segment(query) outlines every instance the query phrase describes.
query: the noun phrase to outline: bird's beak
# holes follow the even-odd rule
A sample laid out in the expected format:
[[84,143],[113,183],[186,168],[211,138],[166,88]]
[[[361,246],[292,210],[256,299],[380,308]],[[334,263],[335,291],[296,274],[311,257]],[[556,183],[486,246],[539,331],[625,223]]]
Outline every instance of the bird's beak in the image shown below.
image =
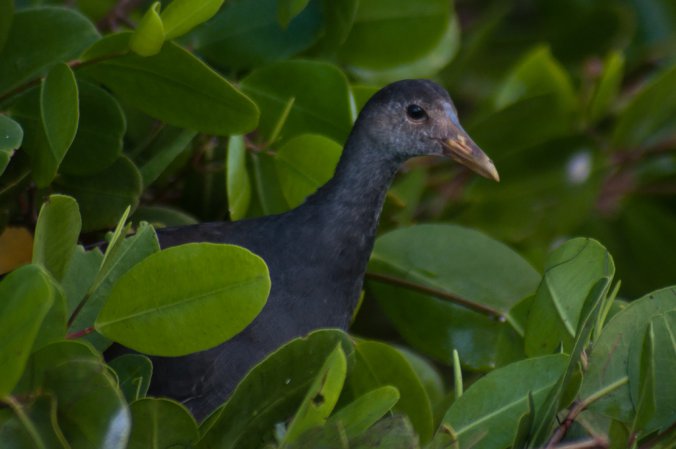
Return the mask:
[[453,137],[442,139],[441,143],[444,148],[444,154],[482,176],[495,181],[499,181],[499,175],[492,161],[478,146],[461,127],[454,127]]

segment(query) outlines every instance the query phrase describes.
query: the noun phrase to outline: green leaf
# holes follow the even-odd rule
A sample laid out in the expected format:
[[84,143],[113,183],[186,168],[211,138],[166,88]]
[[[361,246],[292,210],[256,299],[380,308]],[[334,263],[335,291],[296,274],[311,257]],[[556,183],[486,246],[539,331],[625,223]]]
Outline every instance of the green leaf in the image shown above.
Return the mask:
[[[118,380],[118,385],[128,403],[131,403],[146,396],[149,388],[153,369],[152,363],[148,357],[140,354],[124,354],[110,361],[108,364],[116,373]],[[132,406],[132,415],[134,412]],[[132,421],[134,421],[134,417],[132,416]]]
[[317,189],[326,183],[333,175],[342,151],[341,145],[330,139],[320,135],[304,134],[289,140],[279,148],[275,156],[275,166],[282,191],[290,207],[293,208],[303,203],[307,197],[314,193]]
[[319,50],[321,55],[333,55],[346,40],[353,26],[359,2],[358,0],[345,0],[338,2],[327,0],[323,0],[324,12],[324,31],[315,45]]
[[616,148],[629,150],[637,146],[644,146],[660,137],[662,130],[668,126],[673,130],[674,124],[673,118],[676,112],[676,66],[671,66],[640,90],[621,113],[616,123],[612,138],[612,145]]
[[14,13],[14,0],[0,0],[0,10],[4,12],[0,18],[0,52],[2,51],[9,34],[11,27],[13,19]]
[[244,218],[249,207],[251,196],[251,184],[249,175],[246,164],[246,150],[243,136],[231,136],[228,142],[228,146],[226,164],[226,190],[228,198],[228,208],[230,220],[235,221]]
[[191,0],[178,0],[170,3],[162,13],[161,16],[167,40],[181,36],[187,33],[195,27],[200,24],[207,21],[217,13],[224,1],[225,0],[206,0],[196,3]]
[[521,416],[528,411],[530,395],[537,411],[549,391],[556,383],[566,368],[569,358],[562,354],[557,354],[523,360],[492,371],[474,383],[451,405],[443,419],[443,424],[449,426],[457,437],[461,448],[472,442],[475,447],[506,448],[514,439]]
[[348,70],[356,77],[365,82],[383,84],[409,78],[421,78],[432,77],[451,61],[456,54],[460,46],[460,26],[457,18],[453,17],[447,24],[442,35],[434,46],[429,49],[427,53],[410,62],[398,64],[391,67],[376,67],[348,66]]
[[625,60],[623,54],[617,51],[613,51],[605,59],[603,65],[603,73],[596,86],[588,108],[588,112],[589,120],[593,123],[599,121],[604,115],[608,113],[611,106],[616,100],[620,90],[623,75]]
[[509,311],[518,301],[534,292],[540,277],[526,261],[506,246],[478,232],[453,225],[417,225],[387,233],[377,239],[368,270],[383,274],[461,297],[470,302],[490,307],[508,320],[501,321],[438,298],[402,288],[388,283],[369,281],[368,287],[402,336],[415,348],[437,359],[450,363],[453,349],[457,349],[464,364],[474,369],[487,369],[503,364],[522,356],[522,342],[518,323],[509,316]]
[[99,35],[93,24],[82,15],[73,9],[49,6],[22,10],[16,13],[5,45],[0,54],[0,87],[0,95],[18,86],[23,82],[41,75],[51,66],[56,63],[69,60],[78,56],[80,52],[98,39]]
[[351,31],[345,42],[340,49],[339,56],[343,63],[350,67],[369,70],[380,70],[414,62],[424,57],[432,51],[443,38],[452,15],[450,4],[443,0],[430,0],[423,2],[411,2],[404,0],[373,0],[359,4]]
[[643,431],[648,423],[655,417],[656,409],[656,399],[655,380],[656,374],[654,362],[655,342],[655,336],[652,321],[647,327],[643,338],[640,359],[640,372],[638,377],[639,391],[638,396],[635,401],[636,413],[632,426],[632,434]]
[[575,340],[570,355],[568,366],[558,382],[551,390],[546,399],[540,407],[534,421],[533,429],[530,438],[531,447],[539,447],[546,442],[550,436],[557,414],[561,409],[566,408],[576,395],[580,385],[581,378],[579,367],[583,353],[589,342],[591,334],[596,324],[610,286],[611,276],[600,278],[592,287],[585,300],[575,335]]
[[[114,286],[95,323],[97,331],[105,336],[137,351],[153,355],[178,356],[210,348],[227,340],[241,331],[257,316],[265,304],[270,288],[270,281],[267,267],[262,259],[245,249],[237,246],[205,243],[193,243],[170,248],[154,254],[141,261],[122,276]],[[175,333],[177,328],[183,329],[180,334]],[[229,267],[226,272],[220,267]]]
[[598,280],[605,277],[611,280],[615,271],[614,263],[608,251],[597,241],[586,238],[576,238],[565,243],[551,253],[546,264],[544,277],[538,289],[528,317],[525,330],[525,352],[531,356],[553,353],[561,344],[566,353],[572,349],[581,312],[588,295]]
[[284,61],[255,71],[241,81],[242,90],[253,98],[261,109],[261,116],[258,130],[265,139],[270,139],[278,121],[290,100],[294,101],[286,121],[280,132],[280,140],[284,141],[297,135],[310,133],[323,135],[338,142],[344,142],[352,126],[348,84],[345,75],[334,65],[313,61]]
[[338,330],[321,330],[310,333],[307,337],[296,338],[271,354],[264,360],[252,369],[237,387],[226,404],[202,426],[202,438],[197,446],[201,449],[216,447],[224,449],[255,449],[261,447],[263,442],[273,440],[272,433],[275,423],[283,421],[293,414],[311,386],[330,353],[335,350],[336,344],[341,343],[348,364],[353,355],[353,346],[347,334]]
[[349,404],[340,409],[329,418],[327,425],[336,425],[342,428],[347,438],[351,439],[357,437],[370,428],[386,414],[398,401],[400,397],[399,391],[393,386],[386,385],[381,387],[376,388],[360,396]]
[[97,247],[87,252],[81,245],[77,245],[72,253],[68,263],[65,268],[61,283],[66,298],[68,314],[71,314],[89,289],[93,282],[100,268],[104,256]]
[[165,32],[162,19],[160,17],[160,9],[161,5],[159,1],[152,4],[146,12],[131,36],[129,40],[129,46],[131,50],[141,56],[147,57],[155,55],[160,52],[165,40]]
[[59,168],[59,172],[71,175],[87,175],[99,172],[113,164],[122,153],[123,141],[126,130],[126,121],[122,110],[116,99],[104,90],[88,82],[78,81],[80,112],[79,124],[75,138]]
[[35,232],[32,262],[42,266],[53,275],[56,280],[62,280],[67,265],[75,249],[79,235],[81,226],[80,214],[77,202],[73,198],[68,196],[55,194],[50,196],[46,202],[41,207]]
[[7,116],[0,114],[0,175],[2,175],[6,168],[15,150],[21,146],[23,139],[23,130],[19,124]]
[[[589,397],[604,391],[607,387],[627,379],[630,373],[635,373],[631,378],[636,382],[639,370],[635,368],[628,372],[628,366],[630,359],[630,348],[636,341],[640,342],[647,326],[653,316],[668,312],[676,308],[676,287],[669,287],[651,293],[631,303],[623,310],[612,317],[607,323],[589,355],[589,367],[584,377],[580,392],[581,398]],[[604,414],[624,423],[631,423],[634,415],[634,408],[629,385],[625,384],[605,395],[591,405],[589,409]],[[665,378],[657,382],[670,382]],[[641,363],[637,358],[634,363]]]
[[540,46],[525,55],[511,71],[495,97],[495,103],[496,109],[501,109],[520,100],[550,94],[554,95],[554,100],[558,109],[570,112],[576,105],[575,93],[569,75],[552,55],[548,47]]
[[195,131],[189,130],[179,129],[171,127],[165,127],[160,132],[156,139],[134,160],[138,163],[144,186],[147,187],[154,183],[176,159],[178,156],[191,149],[191,142],[197,134]]
[[219,67],[241,72],[270,62],[288,59],[312,46],[322,33],[323,19],[322,3],[317,0],[312,0],[309,4],[285,29],[280,26],[277,17],[277,0],[233,0],[227,2],[214,18],[191,33],[189,37],[199,53],[205,56],[209,62]]
[[[258,110],[255,104],[231,84],[186,50],[171,42],[167,42],[158,54],[150,57],[127,54],[82,67],[81,72],[95,79],[109,88],[121,99],[151,116],[176,126],[218,135],[241,134],[252,130],[258,122]],[[125,45],[124,36],[114,35],[100,41],[82,57],[86,61],[97,57],[103,52],[124,51]]]
[[57,397],[59,423],[64,435],[73,449],[89,449],[99,447],[114,449],[124,449],[130,432],[130,421],[129,412],[121,393],[116,387],[114,380],[103,363],[89,360],[72,360],[55,366],[45,372],[44,389],[53,393]]
[[135,207],[139,200],[142,189],[142,180],[137,168],[126,156],[120,156],[114,163],[102,171],[95,174],[84,176],[64,175],[55,182],[56,190],[72,196],[78,201],[82,218],[82,228],[83,232],[104,229],[110,227],[116,223],[117,219],[128,206]]
[[407,360],[394,348],[386,344],[374,341],[359,341],[355,347],[357,356],[355,365],[348,380],[348,385],[355,396],[363,394],[381,386],[390,385],[396,387],[400,394],[400,399],[393,409],[405,414],[410,418],[413,425],[422,442],[427,442],[432,437],[433,429],[433,417],[430,401],[420,380]]
[[632,342],[629,348],[627,369],[629,377],[629,386],[632,400],[636,408],[636,414],[634,422],[634,430],[641,431],[644,436],[656,430],[663,431],[676,421],[676,407],[674,403],[676,396],[676,387],[671,378],[676,366],[676,308],[669,311],[654,315],[646,328],[643,339],[638,338]]
[[184,448],[192,447],[192,443],[198,438],[197,424],[192,416],[182,403],[163,398],[145,398],[133,402],[130,408],[133,425],[127,449]]
[[[73,71],[65,63],[58,63],[49,71],[41,86],[40,97],[40,109],[42,125],[51,151],[50,156],[49,172],[35,173],[36,181],[41,185],[47,185],[53,178],[59,166],[75,137],[78,128],[79,116],[79,109],[78,88]],[[48,155],[40,155],[46,159]]]
[[0,377],[0,397],[7,395],[13,390],[22,373],[43,319],[52,305],[53,299],[53,292],[46,273],[39,267],[35,265],[26,265],[9,274],[0,284],[0,344],[0,363],[3,373]]
[[285,435],[282,444],[292,443],[297,440],[299,436],[310,429],[324,425],[336,404],[341,393],[347,372],[347,360],[339,342],[334,350],[329,354],[320,370],[288,427]]
[[302,12],[307,6],[310,0],[280,0],[277,4],[277,15],[278,21],[282,28],[287,28],[292,19]]

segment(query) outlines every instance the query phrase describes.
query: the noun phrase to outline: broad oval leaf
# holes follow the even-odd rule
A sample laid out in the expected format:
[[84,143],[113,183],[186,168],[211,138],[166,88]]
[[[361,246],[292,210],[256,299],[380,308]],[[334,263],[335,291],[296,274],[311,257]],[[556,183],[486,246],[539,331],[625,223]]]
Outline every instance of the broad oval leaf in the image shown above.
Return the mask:
[[403,413],[409,417],[414,428],[423,443],[429,441],[433,432],[433,417],[430,400],[421,382],[413,368],[402,354],[396,349],[384,343],[373,341],[361,340],[355,345],[356,362],[348,380],[348,386],[356,396],[364,394],[376,388],[388,385],[394,386],[400,392],[400,398],[393,410]]
[[[127,54],[83,67],[81,72],[95,79],[109,88],[120,98],[151,116],[176,126],[218,135],[241,134],[250,131],[256,126],[259,114],[256,105],[230,83],[186,50],[171,42],[167,42],[159,53],[149,57]],[[102,52],[110,54],[125,50],[127,35],[113,35],[100,41],[84,55],[85,60],[100,56]]]
[[80,108],[80,115],[78,127],[74,140],[60,166],[59,172],[71,175],[89,175],[100,171],[112,165],[122,152],[123,140],[126,130],[126,121],[123,111],[115,98],[103,89],[90,83],[79,80],[78,84]]
[[185,448],[192,447],[192,443],[197,440],[198,435],[197,424],[192,416],[183,404],[169,399],[159,398],[145,398],[133,402],[130,407],[131,416],[133,424],[127,449]]
[[613,259],[605,248],[597,241],[587,238],[576,238],[568,241],[552,252],[547,261],[543,278],[531,307],[525,329],[525,348],[528,355],[533,356],[553,353],[562,344],[564,351],[569,352],[573,345],[580,316],[586,298],[598,280],[604,277],[612,280],[615,270]]
[[165,33],[162,20],[159,13],[161,4],[159,1],[152,4],[146,12],[131,36],[129,42],[130,49],[141,56],[151,56],[156,54],[160,51],[165,40]]
[[443,423],[450,427],[462,447],[506,448],[513,441],[521,415],[528,411],[529,395],[531,393],[537,410],[545,399],[549,391],[557,382],[568,364],[568,356],[561,354],[556,354],[519,361],[492,371],[471,385],[461,397],[456,399],[444,416]]
[[[198,52],[206,57],[209,62],[219,67],[237,70],[249,69],[291,57],[308,48],[318,39],[322,31],[322,11],[323,1],[313,0],[285,29],[278,23],[277,12],[277,0],[240,0],[226,2],[213,19],[193,31],[188,37]],[[194,5],[194,2],[185,1],[186,4]]]
[[40,98],[40,109],[42,125],[51,151],[51,172],[41,174],[40,178],[36,177],[36,181],[42,185],[48,184],[54,176],[59,166],[75,137],[78,128],[79,118],[79,107],[78,88],[74,74],[70,67],[63,63],[57,63],[48,73],[41,85]]
[[73,9],[49,6],[22,10],[15,14],[6,44],[0,53],[0,85],[0,94],[18,86],[22,82],[43,73],[49,67],[55,63],[72,59],[78,56],[80,52],[98,39],[99,35],[93,24],[82,15]]
[[[650,293],[631,303],[608,321],[600,336],[595,342],[589,357],[589,367],[584,377],[579,396],[585,398],[602,391],[611,385],[624,381],[625,383],[602,397],[591,405],[590,409],[611,417],[625,423],[631,423],[634,413],[634,407],[631,397],[630,383],[638,382],[637,378],[629,379],[629,375],[637,373],[638,369],[628,367],[628,362],[638,362],[637,358],[630,356],[630,351],[635,341],[642,341],[647,326],[655,316],[667,313],[676,309],[676,287],[673,286]],[[664,373],[667,377],[660,381],[673,384],[670,374]]]
[[451,8],[449,3],[443,0],[429,0],[413,2],[405,0],[372,0],[359,2],[353,26],[339,53],[340,58],[347,66],[370,70],[386,69],[413,62],[427,55],[442,39],[451,18]]
[[10,273],[0,284],[0,344],[0,364],[2,368],[2,376],[0,376],[0,396],[8,395],[13,389],[21,376],[43,320],[53,302],[53,292],[47,276],[38,265],[26,265]]
[[310,333],[307,337],[296,338],[271,354],[251,370],[237,387],[226,404],[201,426],[202,438],[196,447],[203,449],[218,447],[224,449],[256,449],[262,447],[263,443],[274,441],[273,433],[274,425],[290,417],[296,410],[328,357],[339,342],[349,364],[353,356],[353,345],[348,335],[338,330],[321,330]]
[[265,304],[270,288],[270,278],[264,261],[246,249],[232,245],[203,243],[193,243],[170,248],[147,257],[124,274],[114,286],[95,323],[97,331],[109,338],[137,351],[155,355],[176,356],[207,349],[228,340],[246,327],[258,314]]
[[330,139],[320,135],[304,134],[287,141],[277,152],[275,156],[275,166],[282,191],[290,207],[295,207],[303,203],[307,197],[312,194],[332,177],[342,151],[342,146]]
[[56,280],[60,281],[63,277],[68,263],[76,247],[81,227],[81,222],[78,204],[72,197],[56,194],[50,196],[46,202],[41,207],[35,232],[33,251],[33,263],[40,264],[52,274]]
[[[258,129],[264,138],[269,140],[275,135],[279,135],[282,141],[300,134],[314,133],[326,136],[338,142],[344,142],[352,126],[350,111],[350,95],[346,77],[336,66],[322,62],[310,61],[285,61],[258,69],[242,80],[242,90],[251,96],[262,110]],[[281,128],[278,123],[281,117],[286,118]],[[286,109],[291,102],[291,108],[285,116]]]
[[225,0],[209,0],[201,1],[197,3],[191,0],[177,0],[170,3],[162,13],[161,18],[166,36],[166,39],[173,39],[187,33],[196,26],[208,20],[217,13],[224,1]]
[[[437,359],[450,363],[453,349],[458,349],[463,364],[474,369],[486,369],[507,363],[523,355],[519,324],[509,318],[509,311],[518,301],[533,294],[541,277],[525,260],[507,246],[476,231],[453,225],[417,225],[387,233],[377,239],[369,267],[369,271],[394,277],[395,284],[374,279],[367,284],[383,309],[400,333],[412,346]],[[500,321],[490,317],[487,312],[479,313],[456,304],[395,285],[397,278],[459,297],[476,304],[489,307],[498,314],[506,317],[508,321]]]

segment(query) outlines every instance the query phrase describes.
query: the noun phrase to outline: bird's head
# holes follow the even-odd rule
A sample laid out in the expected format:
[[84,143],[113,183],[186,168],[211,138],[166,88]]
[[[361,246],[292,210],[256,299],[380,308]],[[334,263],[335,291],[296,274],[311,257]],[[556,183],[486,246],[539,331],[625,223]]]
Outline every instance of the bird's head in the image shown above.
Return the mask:
[[401,159],[425,155],[436,155],[449,157],[479,174],[487,178],[499,181],[499,176],[493,162],[473,141],[459,123],[456,109],[446,90],[434,82],[427,80],[404,80],[391,84],[374,94],[362,111],[359,120],[368,123],[367,128],[374,139],[378,139],[388,151],[395,151]]

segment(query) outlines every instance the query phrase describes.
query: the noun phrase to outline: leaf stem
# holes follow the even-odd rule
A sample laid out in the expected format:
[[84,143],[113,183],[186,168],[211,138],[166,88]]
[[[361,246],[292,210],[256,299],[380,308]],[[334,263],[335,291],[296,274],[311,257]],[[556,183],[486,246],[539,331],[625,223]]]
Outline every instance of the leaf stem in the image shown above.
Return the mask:
[[[594,402],[604,396],[611,393],[618,388],[628,383],[628,377],[625,376],[580,401],[576,401],[573,406],[569,411],[566,417],[552,435],[544,449],[561,449],[565,447],[566,449],[577,448],[577,446],[554,446],[561,441],[580,413],[590,406]],[[597,445],[600,441],[593,439],[597,444],[596,446],[580,446],[580,448],[585,447],[599,447],[603,448],[608,447],[606,441],[605,445]]]
[[454,294],[396,277],[379,273],[367,272],[365,278],[375,282],[386,283],[433,296],[438,298],[472,310],[503,322],[507,319],[502,312],[489,306],[471,301]]
[[95,330],[94,326],[89,326],[79,331],[73,332],[66,335],[66,339],[77,339],[89,334],[95,331]]

